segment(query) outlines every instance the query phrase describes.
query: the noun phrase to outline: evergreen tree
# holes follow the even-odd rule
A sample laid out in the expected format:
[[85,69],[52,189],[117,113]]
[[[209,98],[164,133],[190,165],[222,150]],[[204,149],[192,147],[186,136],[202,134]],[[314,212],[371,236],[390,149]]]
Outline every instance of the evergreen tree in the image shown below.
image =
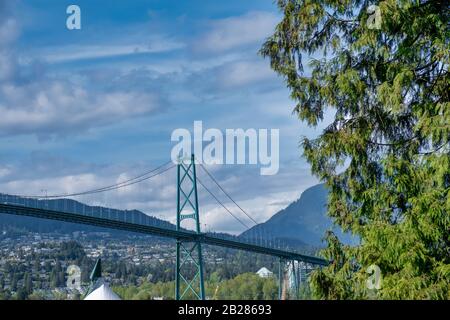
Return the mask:
[[22,287],[18,289],[16,295],[16,300],[26,300],[28,296],[25,289]]
[[33,265],[34,272],[39,273],[40,269],[40,264],[39,257],[36,257]]
[[32,278],[28,272],[26,272],[24,276],[24,290],[27,296],[31,294],[33,290]]
[[55,270],[52,270],[49,277],[50,285],[51,288],[57,288],[58,286],[58,278],[57,274]]
[[14,272],[11,277],[12,281],[11,279],[11,290],[13,291],[17,291],[17,286],[19,278],[18,277],[17,273]]
[[[264,44],[261,50],[262,55],[270,59],[271,67],[285,79],[295,105],[294,110],[301,120],[312,126],[317,126],[327,112],[335,117],[317,138],[302,140],[303,152],[313,171],[329,187],[328,213],[343,230],[349,230],[360,238],[360,245],[352,247],[342,245],[332,232],[327,233],[328,248],[322,254],[331,261],[330,266],[314,273],[312,279],[312,291],[317,298],[339,299],[366,298],[450,299],[450,155],[450,91],[449,58],[450,54],[449,9],[448,1],[440,0],[277,0],[283,16],[274,33]],[[376,265],[381,269],[382,277],[381,289],[371,292],[366,285],[369,265]]]

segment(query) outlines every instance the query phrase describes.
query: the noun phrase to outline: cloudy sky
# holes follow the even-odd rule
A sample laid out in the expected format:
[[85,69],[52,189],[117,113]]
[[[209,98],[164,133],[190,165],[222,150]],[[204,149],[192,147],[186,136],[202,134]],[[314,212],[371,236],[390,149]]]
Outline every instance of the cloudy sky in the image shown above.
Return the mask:
[[[292,112],[293,104],[283,82],[269,67],[269,63],[257,54],[258,49],[280,19],[280,15],[272,0],[226,0],[143,0],[121,1],[77,0],[0,0],[0,192],[20,194],[62,193],[85,190],[122,181],[168,161],[175,142],[171,142],[171,132],[178,128],[192,129],[194,120],[202,120],[204,128],[280,129],[280,169],[277,175],[261,177],[259,165],[234,165],[209,167],[224,187],[258,222],[262,222],[297,198],[308,187],[317,183],[304,160],[298,147],[301,135],[314,136],[318,132],[301,123]],[[170,171],[156,179],[115,192],[81,198],[77,200],[120,208],[137,209],[173,221],[175,217],[175,171]],[[207,229],[237,233],[244,227],[218,207],[204,190],[200,189],[201,218]],[[66,25],[66,9],[71,3],[81,7],[82,30],[67,30]],[[229,203],[230,208],[251,227],[253,223]],[[225,197],[204,178],[205,182],[228,204]]]

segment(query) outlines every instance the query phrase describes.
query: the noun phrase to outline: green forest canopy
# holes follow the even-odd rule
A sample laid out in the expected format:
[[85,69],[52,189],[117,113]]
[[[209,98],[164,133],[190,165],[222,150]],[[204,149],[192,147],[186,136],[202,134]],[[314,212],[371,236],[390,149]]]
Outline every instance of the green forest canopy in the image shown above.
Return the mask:
[[[418,299],[450,299],[450,201],[449,197],[450,179],[449,138],[450,134],[449,73],[449,1],[439,0],[395,0],[373,1],[349,0],[278,0],[277,4],[284,16],[274,32],[262,46],[261,54],[269,59],[273,69],[284,78],[295,103],[294,110],[299,119],[314,127],[323,119],[325,111],[334,114],[334,119],[316,139],[302,139],[303,154],[311,166],[312,172],[326,183],[330,191],[328,202],[328,213],[343,230],[349,230],[361,238],[361,245],[354,247],[343,246],[331,232],[327,234],[328,246],[322,254],[333,262],[330,266],[314,273],[312,281],[314,297],[330,299],[383,298]],[[369,290],[366,284],[367,277],[366,270],[371,264],[380,267],[383,281],[380,290]]]

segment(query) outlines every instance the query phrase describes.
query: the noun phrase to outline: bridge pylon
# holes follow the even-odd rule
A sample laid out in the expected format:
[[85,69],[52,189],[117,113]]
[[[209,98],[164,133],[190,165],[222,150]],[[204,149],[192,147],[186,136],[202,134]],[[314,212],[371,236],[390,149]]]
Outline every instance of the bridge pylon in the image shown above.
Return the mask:
[[[175,300],[192,299],[205,300],[205,295],[203,272],[202,246],[200,241],[189,240],[178,238],[176,245]],[[201,234],[200,225],[196,171],[194,154],[187,161],[180,158],[177,168],[177,216],[176,227],[178,232],[181,228],[181,223],[185,220],[193,220],[195,225],[194,227],[197,234]]]

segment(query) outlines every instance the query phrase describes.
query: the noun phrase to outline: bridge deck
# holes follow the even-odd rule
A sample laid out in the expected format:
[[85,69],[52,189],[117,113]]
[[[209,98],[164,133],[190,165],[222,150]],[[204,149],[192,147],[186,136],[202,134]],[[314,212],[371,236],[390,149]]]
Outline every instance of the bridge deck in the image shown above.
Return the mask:
[[188,241],[198,241],[202,243],[252,252],[274,256],[285,259],[301,261],[316,265],[327,265],[328,261],[320,258],[301,254],[293,252],[256,245],[229,239],[218,238],[206,233],[197,233],[185,230],[176,230],[115,220],[73,213],[16,205],[0,203],[0,213],[14,215],[28,216],[32,217],[76,223],[96,226],[113,229],[122,230]]

